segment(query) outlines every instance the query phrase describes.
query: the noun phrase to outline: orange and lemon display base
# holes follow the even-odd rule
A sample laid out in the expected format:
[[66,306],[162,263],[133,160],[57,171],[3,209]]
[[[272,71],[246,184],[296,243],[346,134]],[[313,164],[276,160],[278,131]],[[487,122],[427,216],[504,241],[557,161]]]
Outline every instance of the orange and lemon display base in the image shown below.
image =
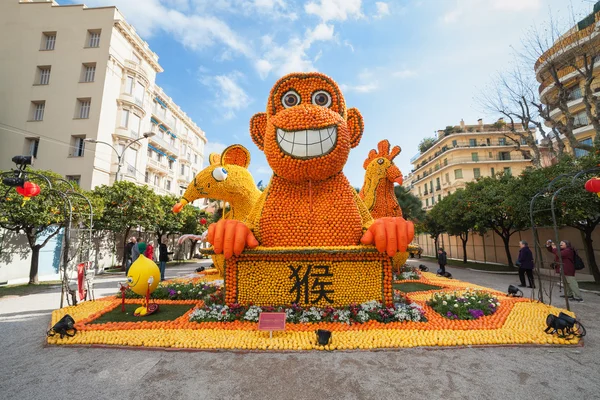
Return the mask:
[[377,300],[385,304],[392,304],[392,274],[390,258],[386,255],[378,252],[373,246],[345,246],[343,247],[305,248],[257,247],[227,261],[225,271],[225,298],[227,304],[236,303],[247,305],[265,306],[295,303],[303,307],[337,307]]
[[[185,349],[236,350],[344,350],[398,348],[434,346],[501,345],[578,345],[579,339],[568,340],[544,333],[546,316],[567,311],[526,299],[508,297],[497,291],[460,281],[441,278],[431,273],[422,273],[421,282],[443,287],[436,290],[408,293],[406,297],[424,308],[427,322],[396,322],[385,324],[373,321],[362,324],[347,325],[342,323],[331,323],[287,324],[284,332],[274,332],[271,340],[268,332],[257,330],[257,322],[189,322],[189,316],[193,307],[203,303],[196,301],[181,301],[155,300],[159,304],[190,304],[190,311],[173,321],[155,322],[117,322],[101,324],[90,324],[95,318],[120,306],[120,300],[113,297],[87,302],[57,310],[52,313],[51,326],[68,313],[75,319],[78,332],[74,337],[61,338],[57,335],[47,339],[49,344],[64,345],[116,346]],[[425,304],[435,292],[460,293],[468,289],[488,291],[498,298],[500,305],[496,313],[476,320],[463,321],[446,319]],[[332,337],[329,345],[319,346],[316,341],[316,329],[332,330]],[[129,299],[126,303],[135,304],[141,301]]]

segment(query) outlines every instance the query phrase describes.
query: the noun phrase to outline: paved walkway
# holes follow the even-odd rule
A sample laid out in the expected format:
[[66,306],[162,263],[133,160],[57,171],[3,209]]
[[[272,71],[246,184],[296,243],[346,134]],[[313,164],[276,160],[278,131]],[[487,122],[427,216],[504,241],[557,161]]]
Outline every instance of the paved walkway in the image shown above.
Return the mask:
[[[596,399],[600,397],[600,295],[585,294],[585,303],[571,305],[588,330],[584,347],[502,347],[441,349],[435,348],[421,348],[380,351],[281,353],[209,352],[184,352],[46,347],[44,341],[51,310],[57,307],[59,294],[49,292],[17,298],[0,298],[0,398],[49,399],[89,398],[96,399],[284,399],[403,399]],[[505,291],[509,284],[518,284],[518,277],[484,273],[448,267],[455,278]],[[116,293],[118,277],[98,278],[96,295]],[[195,263],[167,269],[167,277],[187,275],[196,268]],[[433,270],[435,264],[422,260],[409,260],[412,265],[425,264]],[[561,307],[557,292],[553,303]]]

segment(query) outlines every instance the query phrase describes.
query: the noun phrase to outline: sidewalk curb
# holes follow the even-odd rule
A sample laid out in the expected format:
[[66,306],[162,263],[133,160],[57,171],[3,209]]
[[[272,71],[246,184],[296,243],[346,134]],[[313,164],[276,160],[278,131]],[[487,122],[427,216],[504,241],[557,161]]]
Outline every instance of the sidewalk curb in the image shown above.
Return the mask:
[[[506,275],[518,275],[518,272],[506,271],[492,271],[482,270],[470,268],[463,268],[471,271],[480,272],[491,274]],[[453,266],[448,266],[451,267]],[[459,268],[461,267],[456,267]]]

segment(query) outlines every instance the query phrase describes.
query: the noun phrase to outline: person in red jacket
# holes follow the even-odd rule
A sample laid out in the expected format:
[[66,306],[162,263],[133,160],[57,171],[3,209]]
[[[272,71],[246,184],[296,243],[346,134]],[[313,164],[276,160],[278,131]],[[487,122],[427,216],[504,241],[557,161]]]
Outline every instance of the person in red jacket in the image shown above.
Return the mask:
[[153,241],[149,241],[146,248],[144,255],[147,258],[151,260],[154,260],[154,243]]
[[565,277],[565,295],[574,300],[574,301],[583,302],[583,300],[575,276],[575,253],[570,242],[566,240],[560,241],[560,249],[557,249],[556,244],[549,240],[546,243],[546,247],[548,251],[553,253],[556,265],[556,271],[559,272],[560,265],[559,254],[562,259],[563,265],[563,270]]

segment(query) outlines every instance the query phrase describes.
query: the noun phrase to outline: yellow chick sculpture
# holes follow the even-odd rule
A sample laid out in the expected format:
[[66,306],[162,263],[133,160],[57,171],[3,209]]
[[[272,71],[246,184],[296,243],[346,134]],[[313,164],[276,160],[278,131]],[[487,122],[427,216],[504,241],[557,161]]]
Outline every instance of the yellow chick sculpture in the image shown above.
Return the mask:
[[156,307],[151,307],[149,304],[149,296],[157,287],[160,280],[160,271],[156,263],[142,255],[140,255],[136,261],[130,267],[127,277],[127,281],[130,289],[135,293],[144,297],[143,305],[135,310],[134,315],[137,316],[144,316],[156,311]]

